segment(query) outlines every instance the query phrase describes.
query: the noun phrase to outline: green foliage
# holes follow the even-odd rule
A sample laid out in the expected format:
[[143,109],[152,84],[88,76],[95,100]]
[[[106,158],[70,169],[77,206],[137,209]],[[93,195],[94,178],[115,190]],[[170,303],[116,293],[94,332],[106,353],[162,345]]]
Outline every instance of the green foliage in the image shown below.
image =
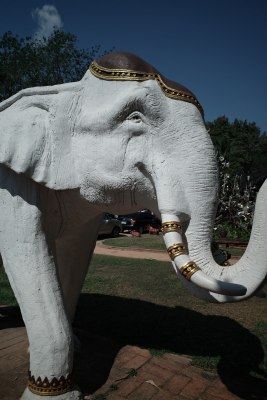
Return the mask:
[[249,227],[249,231],[247,225],[241,222],[239,226],[236,226],[234,222],[224,222],[216,225],[214,236],[215,239],[225,238],[232,239],[241,239],[248,240],[250,236],[250,225]]
[[202,368],[206,370],[213,370],[217,368],[220,360],[220,357],[218,356],[213,356],[215,357],[209,356],[204,357],[198,356],[194,356],[196,357],[192,357],[192,365],[196,367]]
[[149,349],[151,355],[154,357],[161,357],[165,354],[168,353],[168,350],[164,348],[159,349],[155,348],[148,348],[148,351]]
[[264,180],[267,178],[267,138],[266,133],[262,134],[260,130],[253,121],[252,123],[235,119],[232,123],[224,116],[206,124],[210,134],[217,154],[219,170],[220,184],[220,193],[218,210],[215,223],[215,237],[227,237],[230,239],[248,239],[250,234],[255,203],[256,194]]
[[236,175],[245,177],[250,176],[258,180],[263,175],[262,179],[267,178],[267,173],[265,172],[267,169],[267,139],[266,132],[263,134],[254,122],[249,122],[236,119],[231,123],[226,116],[222,116],[206,124],[217,153],[218,157],[222,157],[229,162],[229,172],[233,179]]
[[99,45],[93,46],[90,50],[80,49],[77,46],[77,40],[76,36],[70,33],[66,33],[60,30],[56,30],[48,37],[41,40],[37,40],[30,37],[20,38],[10,32],[4,33],[0,40],[0,101],[4,100],[22,89],[28,87],[52,85],[80,80],[86,71],[89,65],[94,58],[99,55],[100,49]]
[[249,177],[247,177],[246,187],[242,190],[240,188],[242,183],[240,177],[237,175],[233,178],[229,171],[230,162],[226,162],[223,156],[219,156],[220,186],[219,201],[214,229],[215,233],[215,238],[219,238],[226,237],[230,239],[249,239],[252,224],[256,195],[256,187],[252,186]]
[[136,369],[133,368],[131,369],[127,372],[127,377],[130,377],[137,376],[138,372]]

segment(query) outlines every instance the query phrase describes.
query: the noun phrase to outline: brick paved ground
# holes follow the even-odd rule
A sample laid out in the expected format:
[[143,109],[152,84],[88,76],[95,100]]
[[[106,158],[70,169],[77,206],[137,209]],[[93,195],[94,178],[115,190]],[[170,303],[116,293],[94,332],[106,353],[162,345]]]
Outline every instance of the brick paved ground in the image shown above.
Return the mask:
[[26,333],[24,327],[14,328],[4,329],[0,331],[0,400],[18,400],[26,384],[26,380],[28,367],[28,353],[27,355],[28,342]]
[[[159,356],[152,355],[148,350],[133,346],[127,346],[121,347],[109,339],[97,337],[83,331],[76,332],[81,342],[82,352],[76,358],[75,366],[76,375],[75,379],[86,394],[86,399],[113,400],[147,400],[151,399],[156,400],[235,400],[240,398],[229,391],[216,374],[192,366],[190,358],[172,354],[166,354]],[[0,331],[0,400],[18,400],[25,387],[28,367],[28,344],[26,332],[24,327],[17,327],[13,328],[5,328]]]
[[[211,372],[192,366],[190,357],[167,353],[160,356],[152,355],[148,350],[133,346],[122,346],[110,339],[97,336],[83,330],[74,329],[76,335],[79,339],[81,344],[81,352],[75,356],[75,363],[74,367],[75,381],[83,391],[87,400],[224,400],[267,400],[267,385],[261,380],[251,380],[248,376],[239,383],[237,379],[236,370],[228,376],[223,378],[227,385],[223,383],[221,377],[215,372]],[[0,308],[0,400],[18,400],[25,387],[28,367],[28,342],[25,329],[22,325],[18,308]]]
[[[207,400],[267,400],[267,388],[265,383],[260,388],[260,381],[255,381],[252,388],[243,380],[241,388],[235,380],[235,375],[227,378],[228,389],[216,372],[209,372],[192,366],[190,357],[168,354],[160,356],[154,356],[147,350],[132,346],[121,346],[110,339],[95,336],[85,331],[80,331],[76,329],[75,332],[81,343],[81,353],[75,357],[75,380],[86,395],[85,399],[90,400]],[[18,400],[26,385],[28,365],[28,344],[26,332],[20,317],[19,309],[0,307],[0,400]],[[103,253],[103,249],[98,247],[96,252]],[[154,257],[158,259],[162,255],[154,253]],[[132,256],[123,252],[123,256]],[[152,258],[151,254],[147,254],[147,258]],[[228,387],[234,388],[231,392]]]
[[126,346],[118,354],[107,381],[101,388],[96,391],[95,395],[103,394],[110,400],[120,400],[124,399],[133,400],[147,400],[151,399],[158,400],[195,400],[199,399],[230,400],[240,399],[232,394],[220,381],[217,375],[213,373],[203,371],[190,365],[191,360],[187,357],[170,354],[166,354],[162,356],[152,356],[148,350],[142,349],[132,346]]

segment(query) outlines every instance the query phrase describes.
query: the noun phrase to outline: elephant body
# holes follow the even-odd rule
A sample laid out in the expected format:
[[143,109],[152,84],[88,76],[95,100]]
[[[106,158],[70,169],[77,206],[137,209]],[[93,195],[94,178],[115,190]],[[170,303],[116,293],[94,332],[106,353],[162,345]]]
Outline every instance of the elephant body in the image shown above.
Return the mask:
[[[30,342],[30,371],[28,387],[22,396],[22,400],[34,400],[54,396],[60,400],[79,399],[80,391],[72,386],[73,344],[71,325],[80,291],[92,256],[103,213],[127,214],[146,207],[162,218],[164,229],[164,238],[178,275],[195,294],[212,301],[232,301],[241,300],[253,294],[265,278],[267,267],[264,245],[267,234],[265,211],[266,190],[264,185],[259,195],[252,238],[244,258],[235,268],[221,267],[215,264],[210,251],[210,242],[217,201],[218,177],[215,153],[203,119],[203,110],[193,93],[184,87],[166,79],[153,67],[134,55],[126,53],[112,53],[93,63],[80,82],[49,87],[26,89],[0,104],[0,128],[1,132],[0,155],[0,250],[8,277],[20,306]],[[256,259],[260,265],[253,273],[250,267]]]

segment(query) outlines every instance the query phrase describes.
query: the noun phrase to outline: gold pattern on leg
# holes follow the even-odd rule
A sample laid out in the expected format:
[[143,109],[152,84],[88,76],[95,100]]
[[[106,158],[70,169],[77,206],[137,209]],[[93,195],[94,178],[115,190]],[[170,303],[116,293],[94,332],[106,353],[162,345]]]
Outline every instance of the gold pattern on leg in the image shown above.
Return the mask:
[[28,387],[31,392],[40,396],[54,396],[66,393],[72,390],[73,384],[72,380],[72,376],[70,373],[66,378],[62,375],[59,379],[53,378],[50,383],[47,377],[42,380],[39,376],[36,380],[29,370],[28,377]]

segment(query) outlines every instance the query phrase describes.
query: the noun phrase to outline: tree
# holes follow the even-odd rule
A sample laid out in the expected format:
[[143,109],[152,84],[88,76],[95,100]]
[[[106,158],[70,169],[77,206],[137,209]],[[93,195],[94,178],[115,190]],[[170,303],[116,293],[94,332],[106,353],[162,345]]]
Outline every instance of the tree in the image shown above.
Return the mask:
[[236,120],[232,123],[224,116],[218,118],[212,122],[208,122],[207,125],[217,153],[220,179],[220,190],[219,201],[215,225],[215,232],[216,236],[226,236],[230,238],[248,238],[252,223],[256,194],[261,184],[267,177],[267,140],[266,133],[262,134],[256,124],[245,121]]
[[241,190],[241,176],[235,175],[234,177],[229,174],[229,162],[225,161],[224,157],[221,156],[218,158],[220,175],[220,187],[219,200],[214,229],[215,231],[215,237],[227,237],[232,239],[241,238],[247,239],[249,238],[252,225],[256,196],[256,187],[251,184],[250,176],[248,176],[245,183],[243,179],[243,190]]
[[[258,180],[258,176],[262,176],[264,170],[267,171],[267,140],[266,133],[262,134],[260,130],[254,122],[250,123],[246,121],[235,119],[233,123],[230,123],[227,117],[223,116],[218,118],[212,122],[208,122],[207,125],[216,150],[219,157],[223,157],[229,164],[229,169],[228,173],[235,179],[236,174],[237,176],[244,177],[246,182],[247,176],[250,176],[253,181]],[[264,177],[267,177],[266,172]]]
[[0,101],[4,100],[22,89],[28,87],[52,85],[57,84],[80,80],[86,71],[89,65],[93,59],[100,55],[100,45],[93,46],[90,50],[80,49],[77,46],[77,40],[76,36],[70,33],[66,33],[60,30],[56,30],[50,37],[37,40],[30,37],[20,38],[10,32],[4,33],[0,40]]

